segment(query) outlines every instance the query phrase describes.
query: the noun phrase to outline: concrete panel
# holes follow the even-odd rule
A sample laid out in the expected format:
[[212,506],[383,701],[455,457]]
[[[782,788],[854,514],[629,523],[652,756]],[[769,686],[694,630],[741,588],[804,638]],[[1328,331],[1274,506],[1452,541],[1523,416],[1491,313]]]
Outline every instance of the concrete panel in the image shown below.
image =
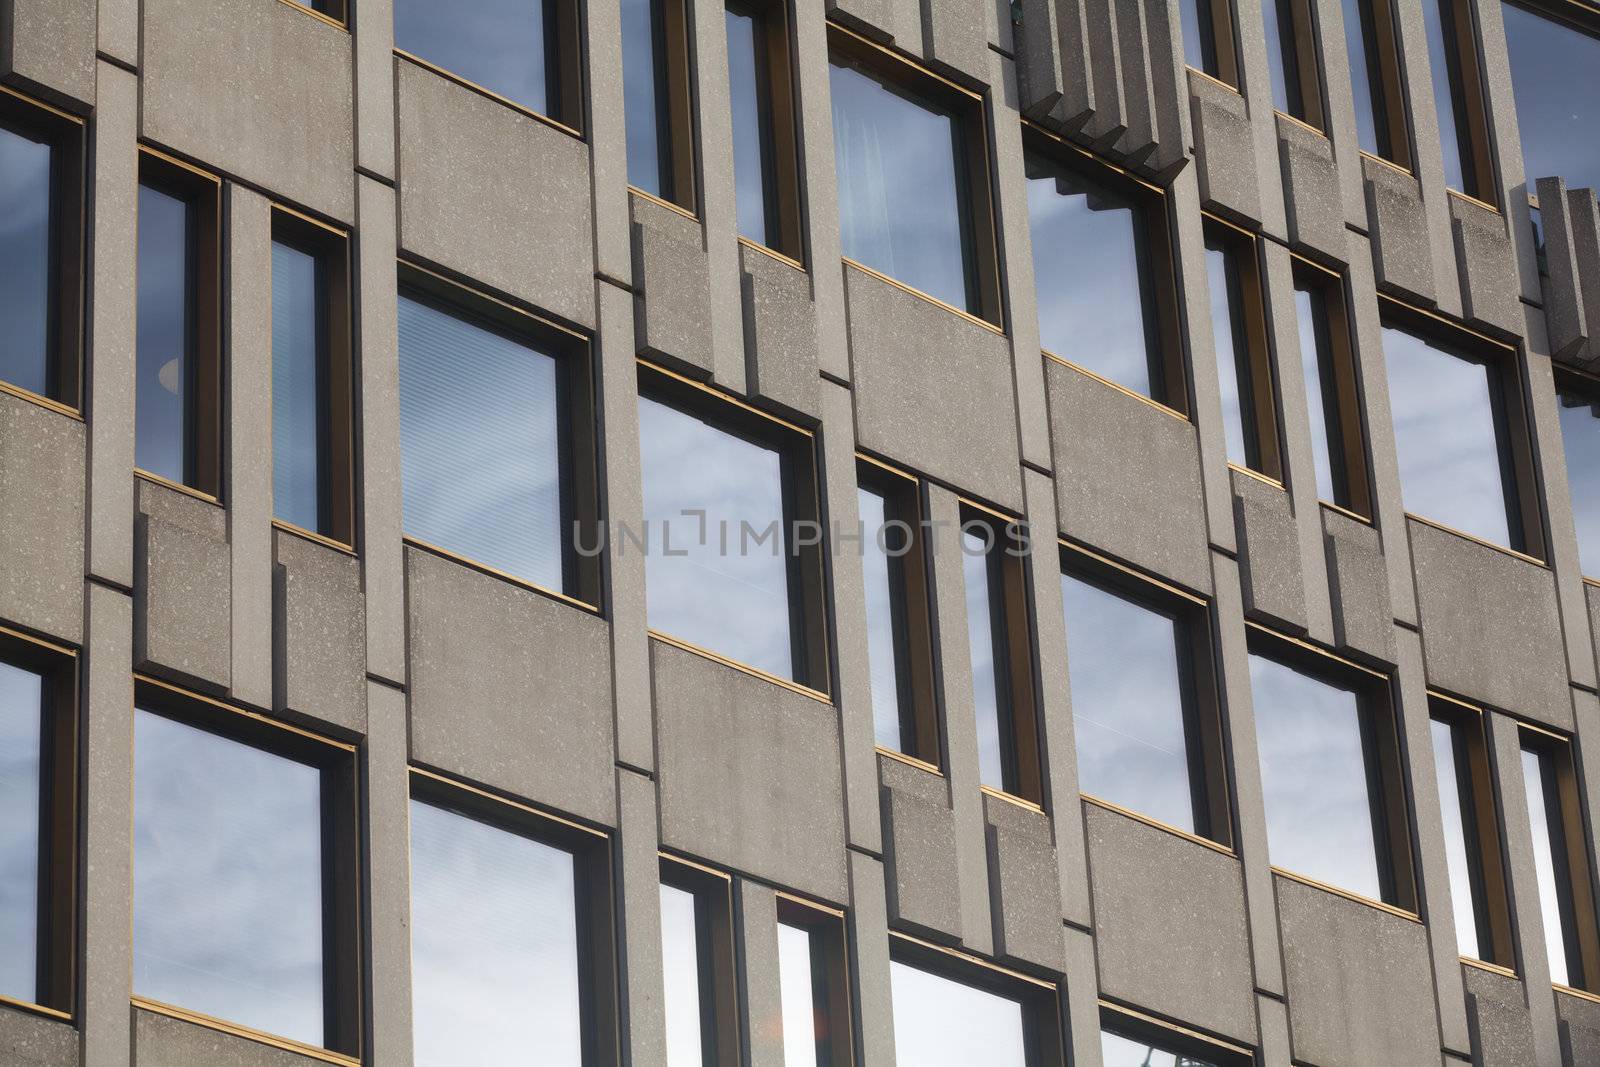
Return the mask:
[[1343,215],[1339,198],[1339,179],[1331,144],[1326,137],[1287,117],[1274,114],[1281,172],[1284,190],[1288,239],[1293,246],[1317,252],[1338,262],[1343,262],[1347,253]]
[[595,325],[594,263],[588,152],[580,140],[404,60],[397,60],[400,185],[399,239],[401,248],[583,327]]
[[922,0],[923,16],[923,56],[933,66],[963,76],[962,80],[981,84],[987,81],[989,68],[988,55],[988,14],[983,3],[970,0]]
[[1555,996],[1563,1067],[1580,1067],[1600,1062],[1600,1004],[1564,993],[1557,993]]
[[741,244],[743,308],[747,390],[753,395],[760,395],[800,413],[814,417],[820,414],[816,318],[808,273]]
[[1062,102],[1067,75],[1082,81],[1087,67],[1077,66],[1070,72],[1064,71],[1059,48],[1058,12],[1061,6],[1053,2],[1022,6],[1019,21],[1013,26],[1013,40],[1016,68],[1017,108],[1023,115],[1038,120],[1049,118]]
[[0,3],[0,77],[16,80],[58,103],[94,106],[96,95],[97,6],[94,0],[5,0]]
[[275,531],[274,546],[273,615],[274,709],[289,712],[330,722],[361,735],[367,731],[366,624],[360,562],[353,556],[283,531]]
[[1531,1019],[1527,1009],[1524,985],[1519,979],[1486,971],[1476,967],[1461,965],[1461,972],[1466,991],[1469,1029],[1474,1063],[1482,1067],[1521,1067],[1536,1061]]
[[200,1063],[210,1067],[314,1067],[320,1060],[145,1010],[134,1009],[134,1043],[133,1064],[137,1067],[191,1067]]
[[146,138],[208,163],[286,199],[348,223],[354,215],[353,64],[350,34],[282,3],[260,3],[253,0],[221,0],[197,6],[187,0],[145,0],[143,26],[142,132]]
[[1600,360],[1600,280],[1600,226],[1600,210],[1593,189],[1568,190],[1561,178],[1543,178],[1538,181],[1547,271],[1540,276],[1552,355],[1589,370]]
[[413,1019],[412,1012],[410,857],[410,805],[411,775],[408,769],[408,725],[405,693],[383,682],[367,681],[367,722],[364,811],[370,870],[394,874],[373,878],[368,886],[365,909],[370,961],[365,968],[370,1041],[368,1055],[374,1063],[410,1063],[412,1054]]
[[859,1063],[895,1067],[889,942],[883,864],[875,858],[852,849],[849,854],[851,905],[847,912],[854,1015]]
[[[1127,114],[1118,26],[1115,17],[1115,0],[1064,0],[1057,21],[1065,33],[1082,26],[1081,47],[1084,53],[1084,61],[1093,83],[1093,109],[1080,133],[1102,150],[1109,150],[1127,128]],[[1081,9],[1081,24],[1067,12],[1072,6]],[[1069,48],[1064,40],[1062,57],[1075,56],[1076,48]],[[1063,67],[1072,60],[1064,58]]]
[[367,172],[392,181],[395,175],[396,155],[394,29],[393,0],[361,0],[354,13],[359,23],[354,39],[354,115],[356,146],[356,165]]
[[231,618],[232,614],[231,553],[226,534],[226,513],[216,505],[149,483],[139,483],[134,550],[134,667],[172,675],[212,691],[228,689],[232,681]]
[[1519,335],[1523,328],[1523,310],[1518,298],[1515,253],[1502,215],[1476,203],[1451,195],[1448,200],[1464,317],[1470,322],[1504,334]]
[[[656,720],[661,843],[722,866],[838,904],[847,898],[843,802],[837,714],[831,706],[692,653],[654,641],[652,659]],[[793,833],[796,826],[808,828],[803,838]]]
[[1157,137],[1153,84],[1150,75],[1150,58],[1147,45],[1147,21],[1144,8],[1150,7],[1141,0],[1113,0],[1112,10],[1116,19],[1122,78],[1126,129],[1116,145],[1116,153],[1123,161],[1136,166],[1143,163],[1154,151]]
[[416,760],[501,789],[540,804],[606,825],[614,823],[612,698],[608,624],[594,615],[424,551],[406,549],[410,661],[409,667],[412,757]]
[[709,375],[714,369],[713,357],[709,263],[699,222],[634,195],[630,200],[632,215],[632,264],[635,292],[635,345],[638,354],[660,359]]
[[1421,924],[1279,876],[1276,880],[1293,1049],[1296,1060],[1331,1067],[1382,1063],[1419,1064],[1437,1060],[1440,1045],[1432,994],[1433,985],[1425,929]]
[[20,1067],[77,1067],[80,1063],[80,1041],[78,1031],[70,1022],[44,1018],[18,1011],[6,1011],[0,1018],[0,1061]]
[[1375,278],[1379,289],[1429,304],[1434,302],[1435,296],[1430,235],[1419,183],[1415,177],[1363,155],[1361,159]]
[[1230,468],[1245,614],[1285,630],[1304,632],[1307,627],[1306,589],[1303,577],[1297,521],[1287,491]]
[[0,393],[0,531],[0,618],[76,644],[83,632],[85,429],[84,423],[8,394]]
[[827,16],[874,39],[893,43],[915,55],[922,46],[922,10],[920,0],[826,0]]
[[1261,217],[1260,190],[1256,166],[1254,141],[1247,105],[1240,94],[1190,69],[1187,74],[1195,149],[1196,170],[1201,198],[1205,206],[1252,221]]
[[1060,972],[1065,970],[1060,869],[1049,817],[986,794],[984,804],[995,956]]
[[1572,716],[1554,578],[1545,568],[1416,521],[1408,520],[1428,683],[1563,729],[1571,729]]
[[852,267],[845,267],[858,444],[1009,509],[1020,510],[1022,502],[1010,347],[1002,335]]
[[1255,1043],[1257,1027],[1242,867],[1237,859],[1090,803],[1083,803],[1095,913],[1101,993],[1251,1044]]
[[1394,662],[1395,651],[1387,565],[1380,536],[1374,527],[1328,509],[1321,509],[1330,593],[1332,602],[1335,645],[1360,652],[1384,662]]
[[1196,434],[1192,424],[1052,360],[1046,368],[1053,434],[1060,526],[1068,536],[1202,592],[1212,588]]

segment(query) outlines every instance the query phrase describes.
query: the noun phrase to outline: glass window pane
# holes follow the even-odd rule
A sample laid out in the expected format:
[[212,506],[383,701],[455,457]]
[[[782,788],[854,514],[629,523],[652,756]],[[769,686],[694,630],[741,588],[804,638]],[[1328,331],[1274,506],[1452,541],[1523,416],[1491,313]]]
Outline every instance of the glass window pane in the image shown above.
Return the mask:
[[1462,136],[1467,122],[1461,109],[1464,105],[1461,65],[1455,49],[1456,15],[1454,0],[1421,0],[1429,49],[1431,74],[1447,185],[1451,188],[1469,193],[1475,190],[1468,184],[1468,156],[1464,154]]
[[970,312],[976,311],[967,184],[960,121],[945,109],[835,56],[831,66],[832,111],[843,255],[948,304]]
[[1374,808],[1360,699],[1354,691],[1324,681],[1257,654],[1250,654],[1251,679],[1269,837],[1269,854],[1272,865],[1375,899],[1383,899]]
[[1042,345],[1046,350],[1136,392],[1153,396],[1159,388],[1160,339],[1144,210],[1127,198],[1042,157],[1030,155],[1026,159],[1030,223]]
[[891,961],[891,972],[896,1062],[919,1067],[971,1067],[977,1063],[990,1067],[1028,1067],[1023,1006],[1018,1001],[916,968],[898,961]]
[[142,709],[135,713],[134,808],[133,986],[135,994],[309,1044],[322,1045],[325,1031],[323,782],[319,770]]
[[1538,178],[1560,176],[1570,187],[1600,190],[1600,37],[1538,14],[1517,4],[1505,3],[1502,8],[1528,192],[1535,195]]
[[1384,114],[1385,103],[1378,77],[1379,72],[1376,45],[1376,25],[1371,0],[1342,0],[1344,22],[1359,146],[1363,151],[1385,158],[1389,152],[1387,123]]
[[1174,1053],[1150,1042],[1137,1040],[1106,1030],[1101,1030],[1101,1039],[1103,1067],[1216,1067],[1211,1062],[1187,1053]]
[[1211,6],[1214,0],[1181,0],[1180,9],[1185,61],[1187,65],[1213,76],[1218,75],[1215,37]]
[[1470,771],[1465,762],[1465,738],[1458,736],[1461,728],[1438,718],[1430,722],[1450,881],[1458,950],[1461,956],[1485,959],[1478,935],[1480,896],[1475,868],[1476,845],[1473,815],[1474,811]]
[[1593,400],[1581,393],[1569,390],[1558,390],[1558,404],[1568,482],[1580,553],[1580,566],[1585,575],[1600,578],[1600,411]]
[[770,186],[772,162],[771,95],[767,67],[764,19],[745,9],[730,5],[726,10],[738,234],[765,246],[777,235],[768,232]]
[[147,185],[140,185],[138,209],[137,300],[136,467],[186,485],[191,479],[192,411],[195,365],[193,245],[194,210],[191,203]]
[[579,945],[574,857],[568,852],[431,804],[411,801],[412,970],[415,1061],[419,1067],[520,1062],[579,1067],[582,1063]]
[[1327,300],[1319,290],[1297,286],[1295,297],[1301,362],[1305,384],[1314,464],[1319,498],[1343,506],[1349,505],[1348,481],[1345,467],[1345,442],[1335,381],[1334,353],[1329,329]]
[[1534,862],[1545,941],[1552,981],[1564,985],[1574,985],[1582,980],[1571,973],[1571,963],[1577,956],[1568,952],[1568,942],[1574,935],[1570,881],[1566,856],[1565,830],[1557,792],[1556,771],[1552,759],[1536,749],[1524,747],[1522,751],[1522,765],[1534,850]]
[[38,987],[40,902],[39,898],[42,810],[43,677],[31,671],[0,662],[0,995],[24,1002],[37,1002],[42,994]]
[[862,559],[868,627],[868,640],[876,745],[901,752],[913,739],[901,736],[905,707],[910,697],[908,676],[905,591],[903,569],[908,537],[897,519],[893,522],[886,497],[867,486],[858,487],[858,507],[863,526]]
[[777,449],[720,429],[701,418],[647,397],[639,398],[645,523],[654,544],[647,554],[647,613],[650,627],[779,677],[795,679],[798,667],[791,626],[789,538],[786,523],[784,458]]
[[1277,110],[1303,120],[1305,116],[1301,92],[1298,52],[1295,35],[1296,31],[1291,0],[1263,0],[1262,5],[1273,105]]
[[1405,510],[1496,544],[1517,547],[1513,544],[1508,479],[1502,453],[1502,401],[1494,369],[1405,331],[1387,326],[1383,330],[1385,359]]
[[620,0],[624,79],[624,103],[629,184],[653,196],[669,198],[674,194],[671,188],[670,126],[664,45],[663,0]]
[[692,892],[664,884],[660,888],[667,1053],[667,1067],[704,1067],[704,1016],[708,1006],[709,991],[702,988],[703,974],[697,900]]
[[813,932],[806,928],[780,923],[778,927],[778,941],[784,1058],[784,1067],[823,1067],[818,1051],[818,1029],[816,985],[821,975],[814,966]]
[[323,462],[324,428],[328,401],[326,375],[324,284],[322,265],[317,256],[280,242],[274,242],[272,284],[274,517],[313,532],[324,533],[325,466]]
[[962,532],[968,631],[979,747],[981,784],[1003,791],[1010,788],[1006,731],[1009,707],[1004,660],[1005,641],[1003,593],[998,572],[998,553],[1004,550],[986,526],[969,522]]
[[1239,272],[1231,250],[1220,242],[1208,237],[1206,245],[1206,258],[1210,307],[1219,380],[1227,455],[1230,462],[1247,467],[1252,465],[1252,421],[1250,410],[1249,356]]
[[1198,832],[1192,785],[1185,710],[1187,686],[1183,627],[1174,618],[1066,573],[1060,579],[1067,626],[1069,678],[1081,791],[1189,832]]
[[52,175],[55,153],[53,147],[17,130],[0,126],[0,322],[4,323],[4,338],[0,345],[0,380],[45,396],[51,389],[50,360],[52,345]]
[[557,360],[533,345],[413,297],[401,295],[398,310],[402,481],[405,534],[550,589],[566,591],[563,563],[570,540],[563,480],[562,389]]
[[552,113],[551,77],[555,65],[549,24],[550,2],[542,0],[394,0],[394,32],[395,46],[542,115]]

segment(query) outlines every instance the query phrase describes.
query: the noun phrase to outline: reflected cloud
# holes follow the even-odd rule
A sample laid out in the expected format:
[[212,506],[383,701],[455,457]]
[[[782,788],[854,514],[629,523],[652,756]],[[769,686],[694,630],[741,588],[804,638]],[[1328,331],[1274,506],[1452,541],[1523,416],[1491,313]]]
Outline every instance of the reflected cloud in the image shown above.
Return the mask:
[[545,0],[394,0],[394,30],[395,46],[536,112],[547,115],[550,110],[546,64],[548,54]]

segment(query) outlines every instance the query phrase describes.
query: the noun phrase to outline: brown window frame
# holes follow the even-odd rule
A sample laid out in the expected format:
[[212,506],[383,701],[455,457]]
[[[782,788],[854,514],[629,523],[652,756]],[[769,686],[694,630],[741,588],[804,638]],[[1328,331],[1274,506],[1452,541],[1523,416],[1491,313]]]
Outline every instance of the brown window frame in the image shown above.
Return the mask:
[[[1448,63],[1454,62],[1454,69],[1430,72],[1434,79],[1445,77],[1448,83],[1448,97],[1457,107],[1457,136],[1465,150],[1462,155],[1465,189],[1449,190],[1497,211],[1499,198],[1489,124],[1489,112],[1478,48],[1476,12],[1470,0],[1426,0],[1438,3],[1441,19],[1448,18],[1448,23],[1441,21]],[[1460,78],[1458,86],[1451,74]]]
[[1145,1013],[1101,997],[1099,1001],[1099,1029],[1133,1041],[1147,1042],[1162,1051],[1195,1058],[1216,1067],[1253,1067],[1256,1062],[1253,1049]]
[[[1317,44],[1318,37],[1315,13],[1315,0],[1262,0],[1279,5],[1280,37],[1284,31],[1283,18],[1288,17],[1287,30],[1292,39],[1293,53],[1293,72],[1285,64],[1285,80],[1293,73],[1303,115],[1274,109],[1276,113],[1302,125],[1325,137],[1326,121],[1323,94],[1321,57]],[[1282,42],[1267,41],[1267,47],[1277,51],[1286,62],[1290,57],[1283,54]]]
[[279,0],[289,7],[310,15],[324,22],[349,32],[349,21],[348,0]]
[[1406,86],[1399,45],[1399,23],[1394,11],[1393,0],[1356,0],[1370,9],[1375,40],[1368,39],[1364,25],[1360,30],[1367,54],[1368,76],[1374,80],[1370,90],[1374,95],[1381,94],[1381,108],[1374,118],[1377,135],[1388,145],[1380,144],[1377,155],[1362,149],[1360,154],[1414,175],[1415,169],[1412,130],[1406,97]]
[[788,0],[724,0],[724,7],[754,18],[766,63],[756,71],[766,90],[764,97],[758,95],[757,106],[766,110],[773,156],[764,165],[764,197],[767,201],[768,243],[764,244],[740,235],[739,242],[759,251],[773,253],[801,268],[806,261],[798,113],[794,68],[791,17]]
[[1261,240],[1257,235],[1210,213],[1203,213],[1206,252],[1218,251],[1229,258],[1236,281],[1243,322],[1229,322],[1234,338],[1236,369],[1243,373],[1238,385],[1246,461],[1242,466],[1231,461],[1229,465],[1253,476],[1263,476],[1281,486],[1285,484],[1278,382],[1268,326],[1263,281]]
[[[1597,916],[1594,877],[1587,844],[1587,822],[1572,737],[1524,722],[1518,722],[1519,757],[1527,751],[1537,752],[1546,773],[1546,819],[1550,817],[1549,803],[1553,800],[1558,805],[1563,849],[1555,855],[1563,870],[1556,871],[1558,893],[1572,912],[1572,926],[1566,931],[1569,980],[1575,964],[1580,973],[1578,984],[1553,983],[1556,989],[1579,991],[1592,997],[1600,992],[1600,920]],[[1545,952],[1545,945],[1524,946],[1524,952]],[[1555,771],[1555,781],[1548,779],[1550,770]]]
[[664,852],[659,853],[659,883],[692,894],[696,903],[696,937],[699,956],[702,1048],[709,1062],[720,1064],[740,1064],[741,1018],[739,1007],[738,972],[732,875]]
[[850,1067],[854,1062],[854,1046],[848,935],[845,913],[779,890],[776,894],[777,920],[779,925],[805,929],[810,934],[813,980],[813,1016],[818,1022],[816,1038],[819,1054],[817,1062],[828,1067]]
[[[1296,254],[1292,260],[1295,290],[1315,291],[1322,301],[1331,366],[1328,370],[1331,374],[1332,399],[1323,391],[1325,415],[1329,399],[1334,401],[1333,414],[1337,421],[1339,441],[1336,450],[1330,434],[1330,461],[1339,463],[1334,475],[1336,482],[1342,476],[1346,501],[1320,500],[1324,505],[1370,525],[1373,513],[1368,440],[1360,367],[1357,358],[1345,276]],[[1302,368],[1306,353],[1301,352]]]
[[1235,34],[1233,0],[1196,0],[1198,16],[1209,25],[1211,36],[1210,40],[1215,53],[1216,71],[1211,71],[1186,61],[1186,66],[1197,73],[1237,90],[1240,84],[1238,50]]

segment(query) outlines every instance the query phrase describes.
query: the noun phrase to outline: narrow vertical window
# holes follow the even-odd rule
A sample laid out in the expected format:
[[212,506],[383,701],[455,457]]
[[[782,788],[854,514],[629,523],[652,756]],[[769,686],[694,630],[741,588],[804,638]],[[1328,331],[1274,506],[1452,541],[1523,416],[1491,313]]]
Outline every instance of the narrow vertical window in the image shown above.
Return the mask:
[[1558,407],[1571,505],[1578,541],[1580,568],[1587,577],[1600,579],[1600,398],[1600,391],[1585,377],[1565,372],[1557,378]]
[[954,959],[905,938],[892,938],[891,981],[896,1062],[924,1067],[1045,1067],[1063,1062],[1054,986],[977,963]]
[[738,234],[745,239],[798,261],[801,257],[797,148],[786,7],[784,0],[728,0],[725,15],[729,64]]
[[1528,194],[1534,197],[1539,178],[1562,177],[1570,187],[1600,190],[1600,19],[1577,4],[1541,5],[1508,2],[1501,5]]
[[739,1063],[729,878],[724,875],[662,857],[660,895],[666,1031],[666,1067],[708,1067]]
[[1319,498],[1364,518],[1370,514],[1365,441],[1353,351],[1342,282],[1338,276],[1302,260],[1295,261],[1295,295],[1300,357],[1305,386],[1314,465]]
[[852,1057],[849,981],[847,972],[844,915],[781,894],[778,898],[778,954],[784,1067],[847,1067]]
[[1490,204],[1495,202],[1486,113],[1471,6],[1466,0],[1422,0],[1446,183],[1448,187]]
[[1397,50],[1397,32],[1390,0],[1342,0],[1344,22],[1359,145],[1362,151],[1410,170],[1411,164],[1409,136]]
[[345,235],[280,209],[275,214],[272,253],[272,377],[274,516],[280,522],[343,544],[353,544],[353,462],[348,264]]
[[1231,86],[1238,85],[1237,65],[1233,33],[1231,0],[1181,0],[1180,9],[1185,61],[1187,65]]
[[1262,0],[1264,24],[1273,106],[1278,111],[1319,130],[1324,127],[1321,87],[1311,0]]
[[1432,698],[1430,726],[1444,833],[1458,950],[1461,956],[1510,966],[1513,961],[1496,815],[1481,711],[1440,698]]
[[1224,430],[1229,462],[1276,480],[1282,480],[1276,396],[1266,331],[1256,239],[1214,220],[1206,232],[1206,258],[1212,322],[1222,404]]
[[688,34],[686,0],[620,0],[628,183],[636,190],[694,212],[696,204]]
[[1043,799],[1034,698],[1025,573],[1017,524],[1013,521],[968,507],[963,512],[961,533],[969,646],[978,737],[980,780],[984,787],[1039,804]]
[[1569,741],[1524,726],[1521,752],[1522,768],[1534,848],[1534,864],[1551,978],[1556,985],[1595,992],[1600,985],[1600,952],[1597,948],[1596,919],[1588,855],[1583,838],[1583,819]]

